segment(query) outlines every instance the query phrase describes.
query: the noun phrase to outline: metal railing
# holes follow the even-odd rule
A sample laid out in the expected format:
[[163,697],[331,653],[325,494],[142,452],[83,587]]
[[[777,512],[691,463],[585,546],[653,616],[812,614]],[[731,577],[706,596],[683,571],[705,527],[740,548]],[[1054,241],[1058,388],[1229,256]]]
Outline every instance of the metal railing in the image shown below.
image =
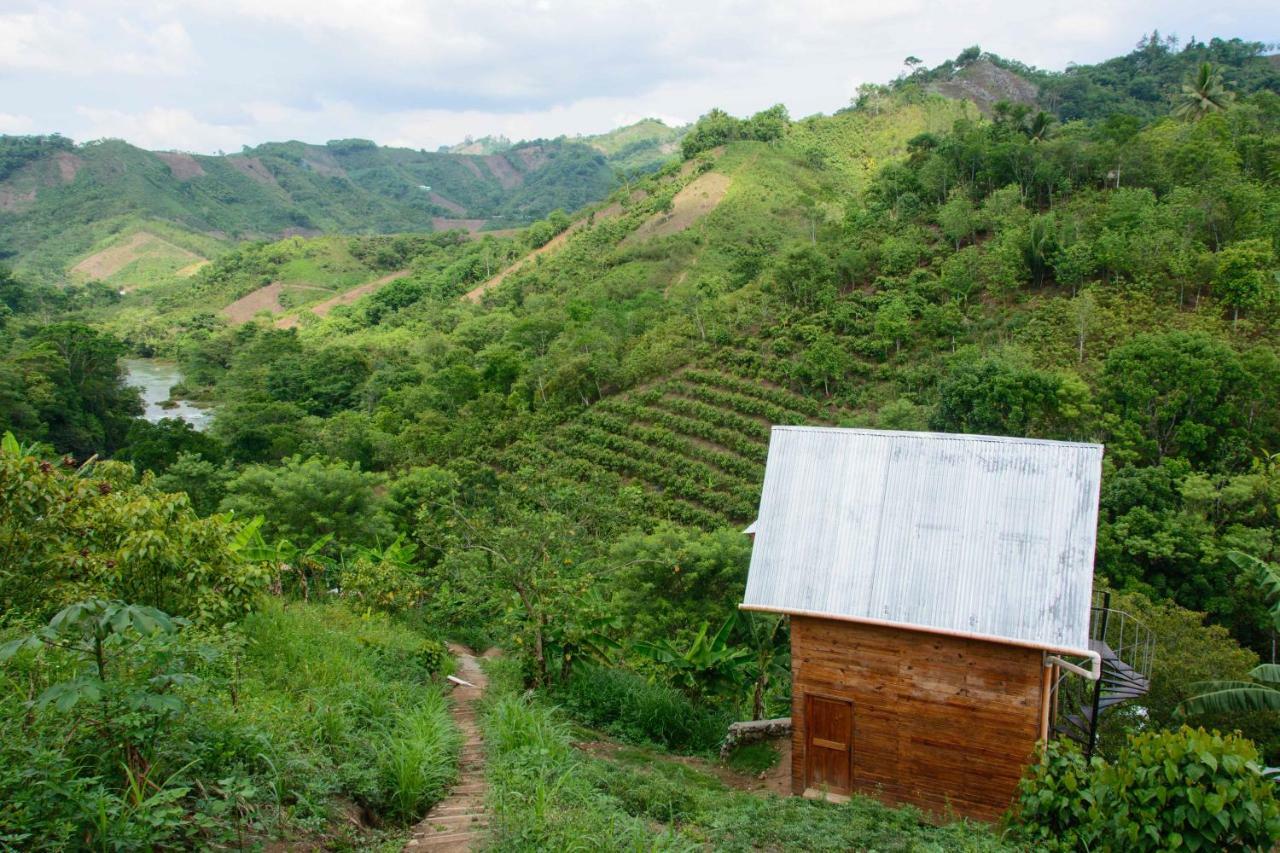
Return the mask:
[[[1128,613],[1110,607],[1111,595],[1110,591],[1100,591],[1094,595],[1089,631],[1091,646],[1104,655],[1102,666],[1103,678],[1091,683],[1062,669],[1053,687],[1051,714],[1056,728],[1065,733],[1073,730],[1085,745],[1086,755],[1091,755],[1096,747],[1099,718],[1103,712],[1100,704],[1111,682],[1111,690],[1125,680],[1133,680],[1121,672],[1117,680],[1114,664],[1099,646],[1104,643],[1112,655],[1144,679],[1149,681],[1154,654],[1154,633],[1144,624]],[[1059,728],[1063,720],[1073,720],[1065,731]],[[1112,671],[1109,677],[1108,666]]]
[[1110,608],[1110,591],[1095,592],[1090,623],[1090,640],[1105,643],[1120,660],[1145,678],[1150,679],[1154,653],[1154,634],[1147,626],[1125,611]]

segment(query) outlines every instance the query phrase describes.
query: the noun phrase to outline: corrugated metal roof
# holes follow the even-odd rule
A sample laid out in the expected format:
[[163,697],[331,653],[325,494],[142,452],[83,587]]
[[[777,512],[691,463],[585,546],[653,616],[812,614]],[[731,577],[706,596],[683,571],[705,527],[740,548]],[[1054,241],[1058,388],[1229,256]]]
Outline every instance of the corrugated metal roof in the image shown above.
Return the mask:
[[773,427],[744,607],[820,614],[996,638],[1063,651],[1087,651],[1102,450],[1098,445],[1002,437],[806,427]]

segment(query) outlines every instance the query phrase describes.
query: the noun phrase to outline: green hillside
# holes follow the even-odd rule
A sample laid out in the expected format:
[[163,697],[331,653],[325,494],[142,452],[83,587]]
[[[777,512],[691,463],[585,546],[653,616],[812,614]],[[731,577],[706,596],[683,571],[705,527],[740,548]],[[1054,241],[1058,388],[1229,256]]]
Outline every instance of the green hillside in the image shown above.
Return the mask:
[[1244,95],[1262,91],[1275,92],[1280,85],[1280,67],[1262,43],[1233,39],[1211,38],[1208,43],[1193,39],[1183,44],[1174,37],[1161,37],[1158,31],[1144,36],[1131,53],[1092,65],[1072,65],[1060,72],[1043,70],[972,48],[930,70],[920,67],[894,83],[897,87],[922,85],[953,97],[969,97],[988,107],[1000,100],[1031,102],[1055,115],[1060,121],[1087,120],[1141,123],[1167,114],[1171,100],[1200,64],[1208,62],[1219,68],[1230,91]]
[[[153,846],[334,838],[333,846],[399,846],[446,785],[458,739],[429,680],[448,670],[436,639],[503,651],[475,712],[486,744],[469,743],[490,792],[474,841],[499,849],[1272,849],[1280,839],[1280,802],[1258,769],[1280,762],[1280,713],[1271,666],[1280,597],[1280,88],[1258,65],[1261,47],[1223,41],[1176,50],[1159,41],[1112,62],[1050,76],[974,50],[946,67],[867,89],[838,114],[794,119],[780,106],[741,119],[713,109],[679,136],[680,158],[511,233],[327,234],[199,247],[158,229],[150,243],[173,266],[190,250],[213,262],[122,294],[87,282],[60,289],[0,273],[0,433],[0,465],[18,488],[0,489],[0,547],[23,549],[22,571],[0,574],[5,640],[88,594],[166,607],[197,624],[181,655],[204,680],[174,682],[191,704],[149,729],[156,766],[175,780],[149,823],[127,811],[133,752],[118,770],[54,709],[12,701],[0,707],[4,768],[28,768],[67,794],[46,798],[25,771],[0,769],[0,840],[37,825],[51,838],[143,837]],[[847,805],[767,796],[759,781],[791,788],[784,755],[768,744],[717,759],[728,722],[790,713],[788,623],[739,611],[751,546],[741,530],[755,516],[771,425],[797,423],[1020,436],[1105,444],[1094,584],[1155,635],[1150,693],[1107,711],[1093,763],[1063,741],[1034,763],[1005,823],[994,828],[854,797]],[[307,163],[275,177],[282,193],[340,182],[388,205],[396,180],[442,186],[482,155],[402,153],[349,143],[264,146],[246,157]],[[168,356],[184,373],[176,392],[215,407],[209,433],[137,420],[137,395],[120,384],[119,355]],[[6,180],[59,180],[68,144],[31,141]],[[583,156],[593,164],[675,141],[645,122]],[[45,664],[22,650],[9,695],[55,685],[72,663]],[[1085,79],[1084,95],[1052,105],[1046,94],[1063,80]],[[467,204],[519,205],[472,182]],[[91,802],[122,816],[105,831],[92,824]],[[59,454],[112,459],[82,472]],[[350,208],[314,201],[337,228]],[[530,192],[545,168],[524,163]],[[225,659],[196,651],[205,638]]]
[[603,134],[576,138],[604,154],[611,164],[620,171],[630,173],[643,173],[655,170],[679,152],[679,143],[688,127],[671,128],[659,119],[645,119]]
[[115,139],[76,145],[62,137],[0,137],[0,255],[25,276],[48,281],[64,281],[70,268],[113,238],[143,229],[169,228],[217,241],[216,245],[293,233],[368,233],[493,228],[524,225],[557,209],[573,211],[607,194],[614,185],[615,169],[601,153],[584,144],[565,140],[525,143],[491,155],[464,155],[380,147],[363,140],[340,140],[321,145],[270,143],[229,156],[211,156],[145,151]]

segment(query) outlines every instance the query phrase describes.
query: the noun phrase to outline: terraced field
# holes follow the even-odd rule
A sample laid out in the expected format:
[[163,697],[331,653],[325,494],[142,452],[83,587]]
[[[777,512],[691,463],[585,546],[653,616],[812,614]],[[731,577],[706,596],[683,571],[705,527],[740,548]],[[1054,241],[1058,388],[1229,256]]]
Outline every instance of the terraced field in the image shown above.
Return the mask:
[[[500,453],[495,462],[508,470],[528,465],[551,471],[566,479],[614,491],[625,485],[643,486],[639,514],[705,528],[749,522],[756,514],[771,424],[833,424],[839,413],[816,401],[756,379],[726,370],[691,367],[656,385],[600,401],[540,441],[520,441]],[[733,363],[732,352],[707,361],[721,365]]]

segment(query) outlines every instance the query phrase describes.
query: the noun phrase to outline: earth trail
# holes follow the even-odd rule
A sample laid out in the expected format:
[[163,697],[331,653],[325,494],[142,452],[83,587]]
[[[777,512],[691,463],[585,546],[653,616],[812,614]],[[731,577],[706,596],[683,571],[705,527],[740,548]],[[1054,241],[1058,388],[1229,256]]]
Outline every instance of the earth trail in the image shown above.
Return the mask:
[[436,853],[451,853],[476,849],[482,846],[486,834],[487,822],[485,799],[487,788],[482,737],[476,718],[478,700],[484,695],[487,680],[474,653],[462,645],[450,644],[449,648],[458,663],[454,676],[474,686],[456,685],[450,697],[451,713],[463,736],[463,743],[459,759],[459,777],[448,796],[436,804],[413,829],[411,838],[404,847],[405,851],[432,851]]

